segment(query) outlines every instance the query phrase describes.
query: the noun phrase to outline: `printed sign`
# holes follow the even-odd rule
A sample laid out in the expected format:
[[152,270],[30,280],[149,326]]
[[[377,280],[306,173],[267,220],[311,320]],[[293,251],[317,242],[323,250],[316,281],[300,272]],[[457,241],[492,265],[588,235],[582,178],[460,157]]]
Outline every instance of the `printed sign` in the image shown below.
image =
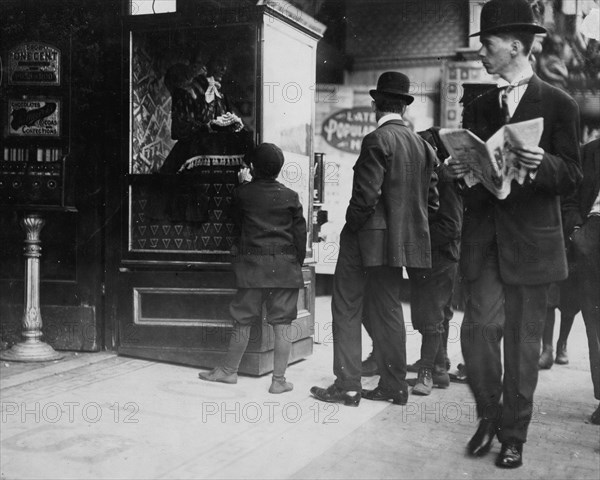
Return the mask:
[[12,49],[8,53],[8,81],[9,85],[51,85],[55,86],[60,85],[60,60],[61,55],[60,50],[50,45],[36,42],[27,42],[19,45]]
[[342,151],[356,154],[360,152],[361,143],[364,136],[376,129],[377,125],[375,114],[370,107],[356,107],[342,110],[335,113],[323,121],[322,128],[322,135],[327,143],[337,149]]
[[59,99],[49,98],[41,99],[9,99],[8,103],[9,135],[24,137],[60,137],[61,103]]

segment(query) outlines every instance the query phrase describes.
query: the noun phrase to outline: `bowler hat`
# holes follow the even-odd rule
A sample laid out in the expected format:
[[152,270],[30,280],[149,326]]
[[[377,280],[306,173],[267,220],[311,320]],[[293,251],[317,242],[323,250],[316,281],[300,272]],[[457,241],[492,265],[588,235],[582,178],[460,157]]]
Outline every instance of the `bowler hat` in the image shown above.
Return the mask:
[[376,89],[369,90],[370,95],[376,100],[381,97],[398,98],[403,99],[408,106],[413,102],[414,98],[413,96],[408,94],[410,86],[410,81],[407,76],[399,72],[390,71],[382,73],[378,80]]
[[246,157],[246,161],[253,164],[255,170],[269,177],[278,175],[284,163],[284,155],[281,149],[275,144],[265,142],[259,145]]
[[482,7],[480,21],[480,31],[470,35],[471,37],[483,35],[514,31],[524,31],[534,33],[546,33],[546,29],[534,22],[534,14],[530,4],[527,0],[491,0]]

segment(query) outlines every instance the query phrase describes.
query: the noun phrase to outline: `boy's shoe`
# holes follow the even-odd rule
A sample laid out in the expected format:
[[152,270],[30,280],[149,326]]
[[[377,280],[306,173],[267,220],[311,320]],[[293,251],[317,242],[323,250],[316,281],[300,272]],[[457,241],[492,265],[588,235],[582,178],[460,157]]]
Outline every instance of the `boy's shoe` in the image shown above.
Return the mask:
[[207,373],[201,372],[198,375],[200,379],[213,382],[217,382],[229,384],[236,384],[238,379],[237,373],[230,374],[225,372],[222,367],[217,367]]
[[412,394],[421,395],[430,395],[432,390],[433,386],[432,370],[428,368],[420,368],[418,375],[417,382],[412,390]]
[[293,390],[293,384],[285,380],[285,376],[281,379],[277,379],[273,378],[271,385],[268,391],[273,394],[279,394],[287,392]]

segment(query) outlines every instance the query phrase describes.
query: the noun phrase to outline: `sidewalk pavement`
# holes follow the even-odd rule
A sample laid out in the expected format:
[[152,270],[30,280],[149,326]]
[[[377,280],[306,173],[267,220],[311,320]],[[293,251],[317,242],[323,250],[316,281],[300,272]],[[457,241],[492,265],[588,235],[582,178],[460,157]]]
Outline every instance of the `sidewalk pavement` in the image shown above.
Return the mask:
[[[428,397],[411,396],[406,406],[363,400],[358,408],[318,402],[308,394],[312,385],[326,386],[333,382],[330,297],[318,297],[314,355],[289,367],[287,377],[296,386],[292,392],[280,395],[269,395],[270,375],[258,378],[241,376],[237,385],[214,384],[197,380],[198,369],[118,356],[111,352],[84,354],[67,353],[64,360],[47,364],[2,363],[0,367],[0,479],[93,479],[308,478],[489,479],[600,479],[600,428],[587,422],[598,402],[593,398],[583,321],[578,315],[569,340],[569,364],[541,372],[535,400],[534,416],[525,448],[523,467],[512,471],[500,470],[493,465],[500,446],[496,441],[489,455],[476,460],[465,456],[465,445],[477,426],[473,400],[466,385],[453,383],[446,391],[437,389]],[[462,315],[457,311],[450,333],[450,356],[454,366],[461,361],[458,331]],[[408,361],[419,358],[420,335],[409,328],[407,338]],[[365,378],[364,388],[374,388],[379,377]],[[370,350],[370,341],[364,337],[363,358]],[[406,321],[410,321],[408,305],[404,306]]]

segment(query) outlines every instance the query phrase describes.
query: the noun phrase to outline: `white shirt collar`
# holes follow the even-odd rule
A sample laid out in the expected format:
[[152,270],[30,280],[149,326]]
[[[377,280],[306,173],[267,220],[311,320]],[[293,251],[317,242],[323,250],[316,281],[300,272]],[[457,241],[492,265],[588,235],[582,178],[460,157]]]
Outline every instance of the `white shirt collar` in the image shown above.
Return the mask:
[[397,113],[390,113],[385,115],[378,120],[378,127],[391,120],[403,120],[401,115]]
[[497,83],[498,87],[504,87],[510,85],[516,85],[521,81],[532,77],[534,73],[532,68],[530,64],[527,65],[512,82],[508,82],[506,79],[500,78]]

